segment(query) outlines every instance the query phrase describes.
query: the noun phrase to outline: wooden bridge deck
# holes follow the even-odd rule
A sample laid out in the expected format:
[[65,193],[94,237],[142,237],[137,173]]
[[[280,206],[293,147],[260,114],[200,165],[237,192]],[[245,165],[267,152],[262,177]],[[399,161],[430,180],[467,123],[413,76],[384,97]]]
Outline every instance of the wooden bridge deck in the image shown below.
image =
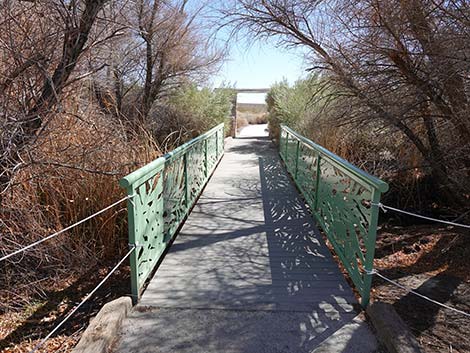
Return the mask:
[[350,287],[344,279],[321,237],[308,210],[281,164],[273,144],[266,138],[233,139],[226,145],[226,153],[170,250],[143,295],[141,301],[124,324],[116,352],[163,352],[196,353],[228,352],[233,353],[332,351],[325,348],[325,341],[341,328],[352,327],[357,338],[340,342],[342,352],[371,352],[375,350],[375,341],[367,327],[354,321],[356,300]]

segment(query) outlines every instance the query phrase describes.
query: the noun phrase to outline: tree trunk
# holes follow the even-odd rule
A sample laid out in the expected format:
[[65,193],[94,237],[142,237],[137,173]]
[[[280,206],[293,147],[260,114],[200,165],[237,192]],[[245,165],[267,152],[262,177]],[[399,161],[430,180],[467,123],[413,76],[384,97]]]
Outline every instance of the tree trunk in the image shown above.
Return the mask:
[[0,186],[3,191],[7,187],[12,175],[11,169],[20,162],[19,153],[32,139],[34,139],[42,127],[44,122],[44,118],[58,101],[63,90],[71,74],[74,70],[81,54],[88,39],[89,34],[99,12],[107,0],[86,0],[84,9],[79,20],[79,27],[73,26],[74,19],[68,20],[72,23],[67,23],[65,32],[61,59],[54,71],[51,79],[46,78],[39,98],[34,105],[28,112],[22,124],[22,132],[17,134],[12,138],[11,145],[14,150],[7,151],[6,156],[1,160],[0,165],[2,169],[5,173],[0,177]]
[[455,63],[446,54],[446,50],[440,42],[442,39],[437,38],[433,35],[434,31],[427,19],[424,5],[421,0],[401,0],[402,11],[406,15],[413,33],[423,49],[423,53],[429,58],[432,73],[437,74],[441,90],[447,99],[443,99],[432,85],[415,82],[416,87],[421,88],[424,93],[433,101],[438,109],[452,122],[456,129],[464,144],[470,145],[470,128],[468,114],[469,104],[465,92],[465,85],[463,79],[455,67]]

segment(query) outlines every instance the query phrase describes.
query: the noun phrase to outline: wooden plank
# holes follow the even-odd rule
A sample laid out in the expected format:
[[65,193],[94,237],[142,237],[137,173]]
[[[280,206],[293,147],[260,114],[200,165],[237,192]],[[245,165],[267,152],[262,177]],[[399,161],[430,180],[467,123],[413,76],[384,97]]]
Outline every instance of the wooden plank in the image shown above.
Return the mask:
[[307,208],[294,187],[282,166],[274,148],[269,141],[235,140],[211,179],[172,247],[143,295],[142,305],[153,307],[165,306],[202,307],[212,307],[216,302],[219,307],[233,308],[242,304],[264,307],[269,306],[276,310],[276,305],[293,308],[297,305],[305,309],[307,303],[356,304],[354,296],[324,243]]

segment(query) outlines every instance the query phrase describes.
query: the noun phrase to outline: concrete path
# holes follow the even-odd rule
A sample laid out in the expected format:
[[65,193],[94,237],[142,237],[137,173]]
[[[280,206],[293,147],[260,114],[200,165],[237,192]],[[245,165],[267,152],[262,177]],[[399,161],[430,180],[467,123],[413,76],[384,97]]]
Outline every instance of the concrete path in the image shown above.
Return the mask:
[[237,136],[242,138],[247,137],[268,137],[268,124],[254,124],[252,125],[248,125],[240,129],[240,130]]
[[282,166],[272,143],[266,138],[241,138],[227,142],[225,155],[166,257],[145,292],[140,303],[124,323],[116,352],[220,353],[303,352],[376,352],[376,340],[364,322],[356,318],[357,303],[351,289],[338,269],[316,228],[309,212]]

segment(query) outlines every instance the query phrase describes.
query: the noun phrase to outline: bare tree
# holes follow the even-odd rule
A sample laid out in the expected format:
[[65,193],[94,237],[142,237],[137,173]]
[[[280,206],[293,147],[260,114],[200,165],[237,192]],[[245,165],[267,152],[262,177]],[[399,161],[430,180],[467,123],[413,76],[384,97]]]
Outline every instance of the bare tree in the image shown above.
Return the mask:
[[[391,133],[398,131],[417,149],[430,169],[436,184],[447,190],[451,184],[463,202],[460,182],[464,176],[468,176],[470,137],[469,100],[468,94],[470,65],[468,60],[470,48],[468,32],[469,5],[463,1],[416,0],[394,1],[367,0],[361,1],[340,0],[332,1],[290,0],[285,1],[269,0],[265,1],[239,0],[224,13],[230,18],[229,24],[237,31],[244,31],[261,38],[276,36],[280,43],[289,46],[301,46],[309,49],[312,57],[312,70],[322,70],[343,94],[348,97],[348,105],[353,108],[347,116],[342,117],[355,126],[365,125],[386,128]],[[447,171],[460,164],[468,169],[455,178]]]
[[143,41],[144,52],[142,56],[144,60],[142,64],[143,75],[143,90],[141,100],[141,108],[140,112],[143,118],[147,118],[154,103],[160,96],[172,88],[181,84],[181,80],[192,78],[211,72],[223,58],[223,52],[212,49],[209,41],[200,34],[200,29],[195,21],[199,11],[189,13],[186,9],[187,1],[168,3],[160,1],[139,0],[138,4],[137,21],[138,34]]
[[202,82],[217,69],[224,58],[225,53],[214,45],[210,35],[211,29],[206,28],[200,20],[202,7],[187,9],[188,1],[179,0],[171,1],[156,1],[140,0],[125,4],[125,12],[118,15],[124,17],[119,20],[128,26],[125,37],[109,41],[102,47],[100,55],[106,58],[108,69],[105,74],[101,72],[94,76],[94,86],[96,95],[103,109],[127,120],[134,121],[138,119],[141,123],[148,119],[151,110],[157,102],[161,103],[180,86],[189,82]]
[[[28,3],[17,3],[13,1],[6,1],[2,3],[0,10],[4,15],[2,26],[7,40],[2,41],[3,51],[8,54],[2,60],[2,80],[0,84],[3,92],[2,96],[4,107],[0,112],[3,124],[6,128],[2,137],[0,186],[4,189],[10,179],[12,170],[20,163],[20,151],[40,133],[47,121],[46,117],[57,104],[64,89],[70,82],[71,75],[74,71],[79,59],[85,48],[90,33],[99,13],[107,0],[61,1],[51,0]],[[8,92],[19,87],[23,92],[23,99],[17,105]],[[34,33],[29,33],[22,25],[33,19]],[[14,65],[7,65],[10,58],[14,58]],[[59,54],[56,48],[61,48]],[[33,17],[28,19],[27,14]]]

